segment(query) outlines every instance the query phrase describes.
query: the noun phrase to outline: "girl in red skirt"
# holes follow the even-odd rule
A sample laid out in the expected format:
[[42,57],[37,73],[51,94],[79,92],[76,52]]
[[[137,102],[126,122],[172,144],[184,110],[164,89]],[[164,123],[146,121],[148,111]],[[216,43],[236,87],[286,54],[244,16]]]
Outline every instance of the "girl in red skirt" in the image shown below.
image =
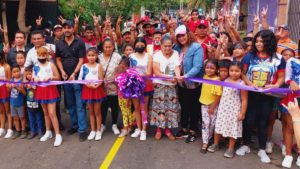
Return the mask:
[[[5,83],[1,84],[1,82],[0,83],[0,137],[4,136],[5,134],[5,138],[9,138],[13,135],[12,124],[12,119],[11,115],[9,111],[9,101],[10,95],[7,87]],[[5,81],[9,81],[11,77],[11,71],[9,65],[6,63],[4,53],[2,50],[0,53],[0,81]],[[5,133],[5,114],[7,115],[8,119],[8,130],[6,136]]]
[[[46,127],[46,132],[43,137],[41,137],[40,141],[46,141],[52,137],[51,126],[51,122],[52,124],[56,135],[55,139],[54,146],[60,146],[62,143],[62,137],[60,133],[58,120],[56,114],[56,103],[60,98],[57,88],[55,85],[50,85],[46,86],[37,86],[35,99],[40,103],[43,109]],[[60,78],[59,73],[55,65],[48,61],[47,59],[49,55],[49,53],[47,47],[41,47],[37,49],[38,61],[40,62],[33,67],[33,73],[34,81],[37,82],[46,82],[54,80],[60,80]]]
[[[106,94],[103,87],[102,82],[92,83],[92,82],[84,85],[82,89],[82,99],[84,103],[87,103],[87,106],[89,110],[90,115],[90,119],[91,131],[88,137],[88,140],[100,140],[102,136],[101,127],[102,122],[101,109],[101,102],[105,99],[106,95]],[[87,50],[87,57],[88,63],[85,64],[81,67],[79,76],[78,80],[91,80],[89,81],[98,80],[103,80],[103,71],[102,67],[98,62],[97,64],[98,53],[97,49],[93,47],[92,47]]]

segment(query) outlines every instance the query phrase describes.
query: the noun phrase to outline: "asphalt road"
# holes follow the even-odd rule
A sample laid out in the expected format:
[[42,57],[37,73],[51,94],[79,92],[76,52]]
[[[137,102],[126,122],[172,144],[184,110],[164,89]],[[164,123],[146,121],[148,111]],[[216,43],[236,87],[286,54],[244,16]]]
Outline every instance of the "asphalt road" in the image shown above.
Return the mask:
[[[278,147],[274,148],[274,152],[271,156],[272,164],[265,164],[261,163],[257,155],[257,150],[253,149],[251,153],[244,157],[238,157],[236,156],[232,159],[223,158],[224,148],[214,154],[210,153],[204,154],[200,154],[200,143],[199,139],[194,144],[188,144],[181,140],[170,141],[165,137],[159,141],[154,140],[154,130],[151,128],[146,142],[142,142],[137,139],[127,137],[121,146],[110,166],[113,169],[202,169],[266,169],[276,169],[281,168],[281,162],[283,158]],[[101,141],[91,141],[79,142],[77,133],[68,137],[63,133],[64,142],[61,147],[53,147],[54,138],[46,142],[40,142],[37,138],[33,140],[25,140],[19,139],[13,140],[0,138],[0,169],[98,169],[117,138],[111,131],[110,125],[108,125]],[[281,138],[280,126],[277,121],[274,133],[274,141]],[[69,119],[67,114],[63,113],[63,120],[68,128]],[[292,168],[297,168],[294,163]]]

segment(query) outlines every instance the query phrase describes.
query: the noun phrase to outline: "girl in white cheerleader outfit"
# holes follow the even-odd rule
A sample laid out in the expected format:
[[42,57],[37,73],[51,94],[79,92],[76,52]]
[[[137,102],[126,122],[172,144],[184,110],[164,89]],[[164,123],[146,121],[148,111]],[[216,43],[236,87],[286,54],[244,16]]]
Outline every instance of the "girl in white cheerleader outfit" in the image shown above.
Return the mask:
[[[62,143],[62,137],[60,133],[58,120],[56,114],[56,103],[60,98],[57,88],[55,85],[50,85],[46,86],[37,86],[35,99],[40,103],[43,109],[46,127],[46,133],[41,137],[40,141],[44,142],[51,138],[52,138],[51,126],[51,122],[54,129],[56,135],[55,139],[54,146],[60,146]],[[47,48],[45,47],[40,47],[37,51],[38,59],[39,63],[33,67],[33,73],[34,81],[37,82],[46,82],[54,80],[60,80],[59,72],[58,71],[55,65],[48,61],[47,59],[49,54]]]
[[[88,140],[100,140],[102,136],[101,129],[102,118],[101,113],[101,102],[106,98],[106,94],[103,87],[103,82],[98,82],[96,83],[88,83],[84,85],[83,84],[82,93],[82,99],[84,103],[87,103],[87,106],[89,110],[90,115],[90,119],[91,131],[88,137]],[[98,63],[96,62],[98,57],[98,52],[96,48],[92,47],[87,50],[87,57],[88,63],[85,64],[81,67],[79,76],[78,80],[103,80],[103,71],[102,66]],[[96,127],[95,125],[96,122]]]

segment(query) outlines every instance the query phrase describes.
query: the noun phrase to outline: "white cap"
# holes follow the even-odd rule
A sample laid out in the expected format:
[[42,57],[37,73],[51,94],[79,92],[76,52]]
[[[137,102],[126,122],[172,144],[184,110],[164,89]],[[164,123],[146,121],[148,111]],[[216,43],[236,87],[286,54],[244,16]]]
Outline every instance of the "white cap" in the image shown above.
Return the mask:
[[175,36],[179,35],[183,35],[187,33],[187,29],[185,25],[180,25],[180,26],[176,28],[175,32]]

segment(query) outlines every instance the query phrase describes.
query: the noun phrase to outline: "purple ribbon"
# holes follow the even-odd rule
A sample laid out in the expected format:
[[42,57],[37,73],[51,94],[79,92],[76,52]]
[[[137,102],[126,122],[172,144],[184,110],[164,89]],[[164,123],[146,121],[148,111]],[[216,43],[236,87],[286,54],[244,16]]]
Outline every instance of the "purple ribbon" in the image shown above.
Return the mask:
[[[227,87],[236,88],[238,89],[250,91],[264,93],[284,93],[288,94],[289,93],[293,93],[300,94],[300,91],[293,92],[288,88],[257,88],[257,89],[253,87],[245,85],[242,85],[238,83],[233,83],[215,80],[209,80],[201,78],[186,78],[184,79],[189,80],[198,83],[202,83]],[[40,86],[54,85],[73,84],[86,84],[90,83],[109,82],[113,82],[112,80],[108,81],[100,80],[82,80],[62,81],[58,81],[38,82],[15,82],[0,80],[0,85],[5,84],[28,84]],[[173,79],[176,77],[157,77],[151,76],[153,77],[143,77],[143,78],[155,80],[154,79],[164,80]]]

